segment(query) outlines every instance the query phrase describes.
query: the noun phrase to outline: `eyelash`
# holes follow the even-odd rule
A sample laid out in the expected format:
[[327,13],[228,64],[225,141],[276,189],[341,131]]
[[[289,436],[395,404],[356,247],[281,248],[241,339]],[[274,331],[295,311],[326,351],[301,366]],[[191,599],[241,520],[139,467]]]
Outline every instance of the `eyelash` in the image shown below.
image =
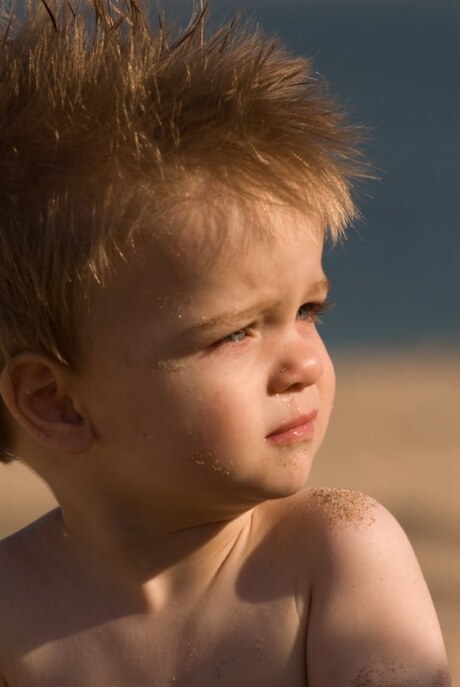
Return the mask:
[[[317,324],[321,324],[320,316],[332,308],[334,304],[329,298],[320,302],[312,302],[306,303],[300,306],[297,312],[297,319],[301,321],[310,322]],[[247,330],[251,328],[249,326],[235,331],[219,340],[216,345],[220,345],[228,343],[239,343],[245,339],[247,335]],[[306,317],[299,317],[299,314],[303,309],[307,309]],[[241,338],[232,338],[238,335],[242,335]]]
[[322,324],[321,316],[332,308],[334,304],[332,300],[327,299],[320,302],[313,302],[304,304],[299,308],[298,313],[304,308],[308,308],[307,316],[304,321],[310,321],[316,324]]

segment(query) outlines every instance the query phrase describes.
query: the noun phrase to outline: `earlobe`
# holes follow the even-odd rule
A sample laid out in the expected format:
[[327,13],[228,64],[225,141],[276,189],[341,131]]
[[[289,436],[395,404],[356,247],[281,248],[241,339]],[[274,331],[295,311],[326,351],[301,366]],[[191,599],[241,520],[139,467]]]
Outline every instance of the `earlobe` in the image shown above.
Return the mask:
[[51,449],[74,453],[86,452],[91,446],[94,438],[92,429],[86,419],[77,410],[70,386],[71,372],[62,364],[41,354],[32,352],[25,352],[13,357],[3,369],[0,379],[0,392],[5,404],[18,424],[39,443]]

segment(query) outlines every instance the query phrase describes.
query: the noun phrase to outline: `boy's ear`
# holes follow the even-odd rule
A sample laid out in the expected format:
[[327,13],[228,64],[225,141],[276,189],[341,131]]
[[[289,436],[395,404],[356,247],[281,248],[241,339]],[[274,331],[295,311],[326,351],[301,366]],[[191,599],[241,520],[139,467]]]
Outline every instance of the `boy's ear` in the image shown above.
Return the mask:
[[66,366],[42,354],[33,352],[23,352],[13,357],[5,366],[0,376],[0,393],[6,406],[18,424],[39,443],[51,449],[72,453],[81,453],[87,451],[93,443],[94,435],[91,427],[87,420],[79,411],[71,390],[71,372]]

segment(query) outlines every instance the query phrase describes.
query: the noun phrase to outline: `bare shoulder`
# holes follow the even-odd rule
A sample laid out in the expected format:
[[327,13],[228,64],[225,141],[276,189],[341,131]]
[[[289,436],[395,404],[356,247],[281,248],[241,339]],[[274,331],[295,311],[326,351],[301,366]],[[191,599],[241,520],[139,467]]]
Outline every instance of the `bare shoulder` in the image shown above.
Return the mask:
[[335,488],[315,488],[304,491],[303,496],[305,508],[310,522],[323,534],[327,532],[333,535],[337,531],[342,531],[345,527],[353,532],[361,532],[374,524],[383,508],[375,499],[359,491]]
[[31,560],[29,528],[24,529],[0,541],[0,638],[2,638],[4,626],[9,624],[8,615],[4,612],[6,608],[17,608],[17,603],[16,596],[21,597],[24,590],[23,586],[26,582],[26,577],[33,566],[30,565]]
[[21,596],[34,585],[42,582],[44,576],[50,575],[53,565],[53,558],[51,554],[55,537],[53,534],[56,529],[56,525],[59,520],[58,510],[53,510],[17,532],[0,541],[0,604],[8,603],[17,595]]
[[24,595],[33,579],[36,568],[35,543],[35,526],[31,525],[0,541],[0,641],[4,636],[6,627],[10,627],[11,619],[11,613],[18,612],[21,606]]
[[310,609],[307,638],[307,671],[311,687],[332,687],[338,684],[353,687],[400,687],[448,687],[450,683],[444,646],[439,626],[427,586],[408,538],[394,517],[377,501],[359,492],[333,489],[314,489],[297,496],[292,505],[304,527],[307,546]]
[[[0,594],[4,594],[9,588],[19,585],[28,577],[33,577],[34,568],[30,566],[42,551],[43,545],[46,540],[50,524],[56,517],[57,512],[53,511],[13,534],[0,541],[0,579],[3,584],[0,588]],[[4,586],[9,581],[10,585]]]
[[46,540],[46,532],[49,521],[53,518],[51,513],[0,542],[0,687],[2,687],[2,681],[1,677],[6,662],[18,646],[21,629],[32,620],[37,597],[37,588],[43,588],[43,582],[46,576],[43,552]]
[[24,597],[24,579],[28,564],[27,556],[22,541],[23,537],[19,533],[0,541],[0,687],[4,687],[8,685],[4,676],[10,673],[9,663],[16,644],[15,632],[23,620],[21,609]]
[[317,562],[320,566],[326,551],[339,553],[339,549],[344,546],[352,545],[354,541],[359,541],[371,529],[374,533],[382,527],[382,521],[388,515],[387,527],[396,526],[400,534],[402,531],[396,522],[378,502],[361,492],[334,488],[317,488],[305,490],[287,498],[263,504],[261,511],[261,520],[267,529],[279,528],[287,540],[293,539],[297,552],[309,557],[309,564]]

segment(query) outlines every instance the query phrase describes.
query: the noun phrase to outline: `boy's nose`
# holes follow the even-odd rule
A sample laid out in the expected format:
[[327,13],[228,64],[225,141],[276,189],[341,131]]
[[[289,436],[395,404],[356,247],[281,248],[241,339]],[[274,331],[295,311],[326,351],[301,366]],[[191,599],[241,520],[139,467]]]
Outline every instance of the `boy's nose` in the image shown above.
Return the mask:
[[272,372],[269,383],[269,393],[275,394],[287,392],[299,391],[306,387],[316,383],[319,379],[323,371],[322,357],[320,351],[321,346],[315,345],[312,342],[308,343],[301,337],[296,341],[284,346],[281,354],[278,358],[278,361]]

